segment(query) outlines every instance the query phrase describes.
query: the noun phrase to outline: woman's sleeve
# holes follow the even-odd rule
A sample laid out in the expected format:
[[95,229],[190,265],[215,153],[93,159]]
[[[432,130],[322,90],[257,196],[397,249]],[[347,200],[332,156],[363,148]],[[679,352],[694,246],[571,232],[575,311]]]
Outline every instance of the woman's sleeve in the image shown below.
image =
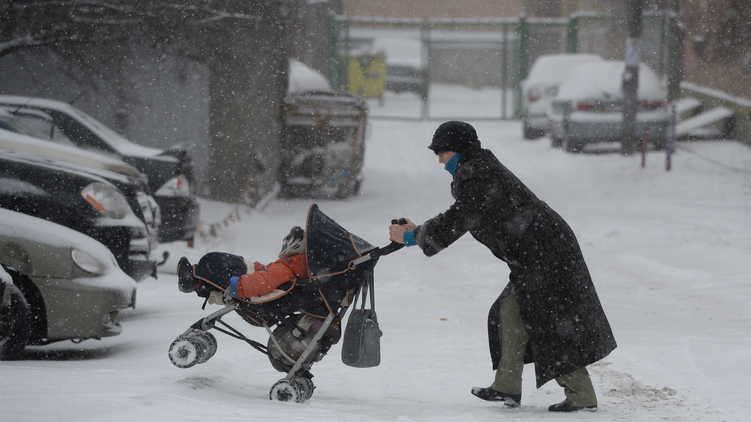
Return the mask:
[[486,202],[493,192],[488,192],[489,185],[479,177],[474,177],[465,180],[456,187],[456,200],[446,211],[428,220],[415,230],[415,237],[418,245],[427,256],[433,256],[450,245],[474,227],[481,218],[484,212]]

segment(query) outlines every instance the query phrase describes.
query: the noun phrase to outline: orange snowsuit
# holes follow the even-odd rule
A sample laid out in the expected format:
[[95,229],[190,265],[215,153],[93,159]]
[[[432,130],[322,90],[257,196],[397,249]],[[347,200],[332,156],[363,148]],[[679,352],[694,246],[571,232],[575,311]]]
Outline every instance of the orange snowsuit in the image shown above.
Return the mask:
[[279,286],[287,281],[305,279],[309,278],[307,263],[305,254],[301,253],[282,259],[276,261],[265,266],[258,262],[254,262],[254,272],[247,274],[241,276],[237,286],[237,296],[240,298],[247,298],[264,295],[273,291]]

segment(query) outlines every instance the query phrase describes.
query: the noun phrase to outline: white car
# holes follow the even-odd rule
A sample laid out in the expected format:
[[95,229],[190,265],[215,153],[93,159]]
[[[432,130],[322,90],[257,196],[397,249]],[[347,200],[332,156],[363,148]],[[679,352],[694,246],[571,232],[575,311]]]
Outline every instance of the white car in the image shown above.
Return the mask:
[[0,208],[0,328],[0,360],[19,359],[26,345],[42,345],[65,340],[99,339],[120,334],[122,329],[118,321],[119,311],[128,308],[135,308],[137,283],[120,269],[112,253],[100,242],[66,227],[21,213]]
[[524,139],[533,139],[545,135],[548,130],[548,119],[546,114],[552,100],[558,92],[559,85],[571,69],[579,64],[604,60],[600,56],[589,54],[560,54],[556,55],[548,55],[539,57],[532,66],[528,75],[521,83],[522,103],[522,119]]
[[[622,138],[624,94],[622,90],[622,80],[626,65],[624,61],[611,60],[577,65],[561,84],[557,95],[548,109],[551,135],[554,145],[559,141],[568,153],[581,151],[585,144],[603,142],[619,142]],[[641,63],[639,68],[637,96],[638,100],[635,134],[640,139],[648,132],[648,137],[657,149],[664,148],[668,124],[668,115],[666,107],[667,92],[657,76],[646,64]]]

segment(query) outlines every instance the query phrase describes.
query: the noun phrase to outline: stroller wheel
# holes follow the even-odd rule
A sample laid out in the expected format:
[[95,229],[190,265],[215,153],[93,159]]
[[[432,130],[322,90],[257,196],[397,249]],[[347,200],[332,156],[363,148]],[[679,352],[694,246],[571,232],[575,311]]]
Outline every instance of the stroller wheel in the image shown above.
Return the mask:
[[294,401],[299,403],[305,401],[301,385],[297,382],[281,379],[274,384],[270,389],[269,398],[271,400],[286,402]]
[[203,356],[204,348],[200,342],[195,337],[189,336],[191,337],[178,337],[170,346],[168,354],[171,362],[176,366],[180,368],[188,368],[193,366],[199,362]]
[[298,400],[298,402],[303,402],[308,400],[312,397],[315,387],[311,379],[303,376],[295,376],[294,380],[300,387],[302,394],[301,400]]
[[201,352],[198,361],[199,364],[205,363],[207,361],[216,353],[217,347],[217,343],[215,337],[211,333],[207,332],[199,332],[194,332],[189,335],[189,338],[196,340],[199,344],[201,348]]

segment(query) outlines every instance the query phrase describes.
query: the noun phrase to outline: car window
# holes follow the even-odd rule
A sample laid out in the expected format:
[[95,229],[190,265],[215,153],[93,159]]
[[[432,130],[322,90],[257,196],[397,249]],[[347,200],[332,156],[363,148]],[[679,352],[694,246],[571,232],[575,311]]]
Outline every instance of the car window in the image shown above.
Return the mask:
[[4,129],[30,136],[38,139],[42,139],[69,146],[76,146],[74,142],[67,137],[53,121],[51,117],[47,114],[38,110],[20,109],[14,109],[2,107],[3,113],[0,113],[0,126]]
[[104,142],[94,133],[78,121],[65,114],[56,110],[47,110],[52,117],[57,126],[62,132],[68,138],[78,147],[86,149],[101,150],[112,153],[116,152],[111,146]]

